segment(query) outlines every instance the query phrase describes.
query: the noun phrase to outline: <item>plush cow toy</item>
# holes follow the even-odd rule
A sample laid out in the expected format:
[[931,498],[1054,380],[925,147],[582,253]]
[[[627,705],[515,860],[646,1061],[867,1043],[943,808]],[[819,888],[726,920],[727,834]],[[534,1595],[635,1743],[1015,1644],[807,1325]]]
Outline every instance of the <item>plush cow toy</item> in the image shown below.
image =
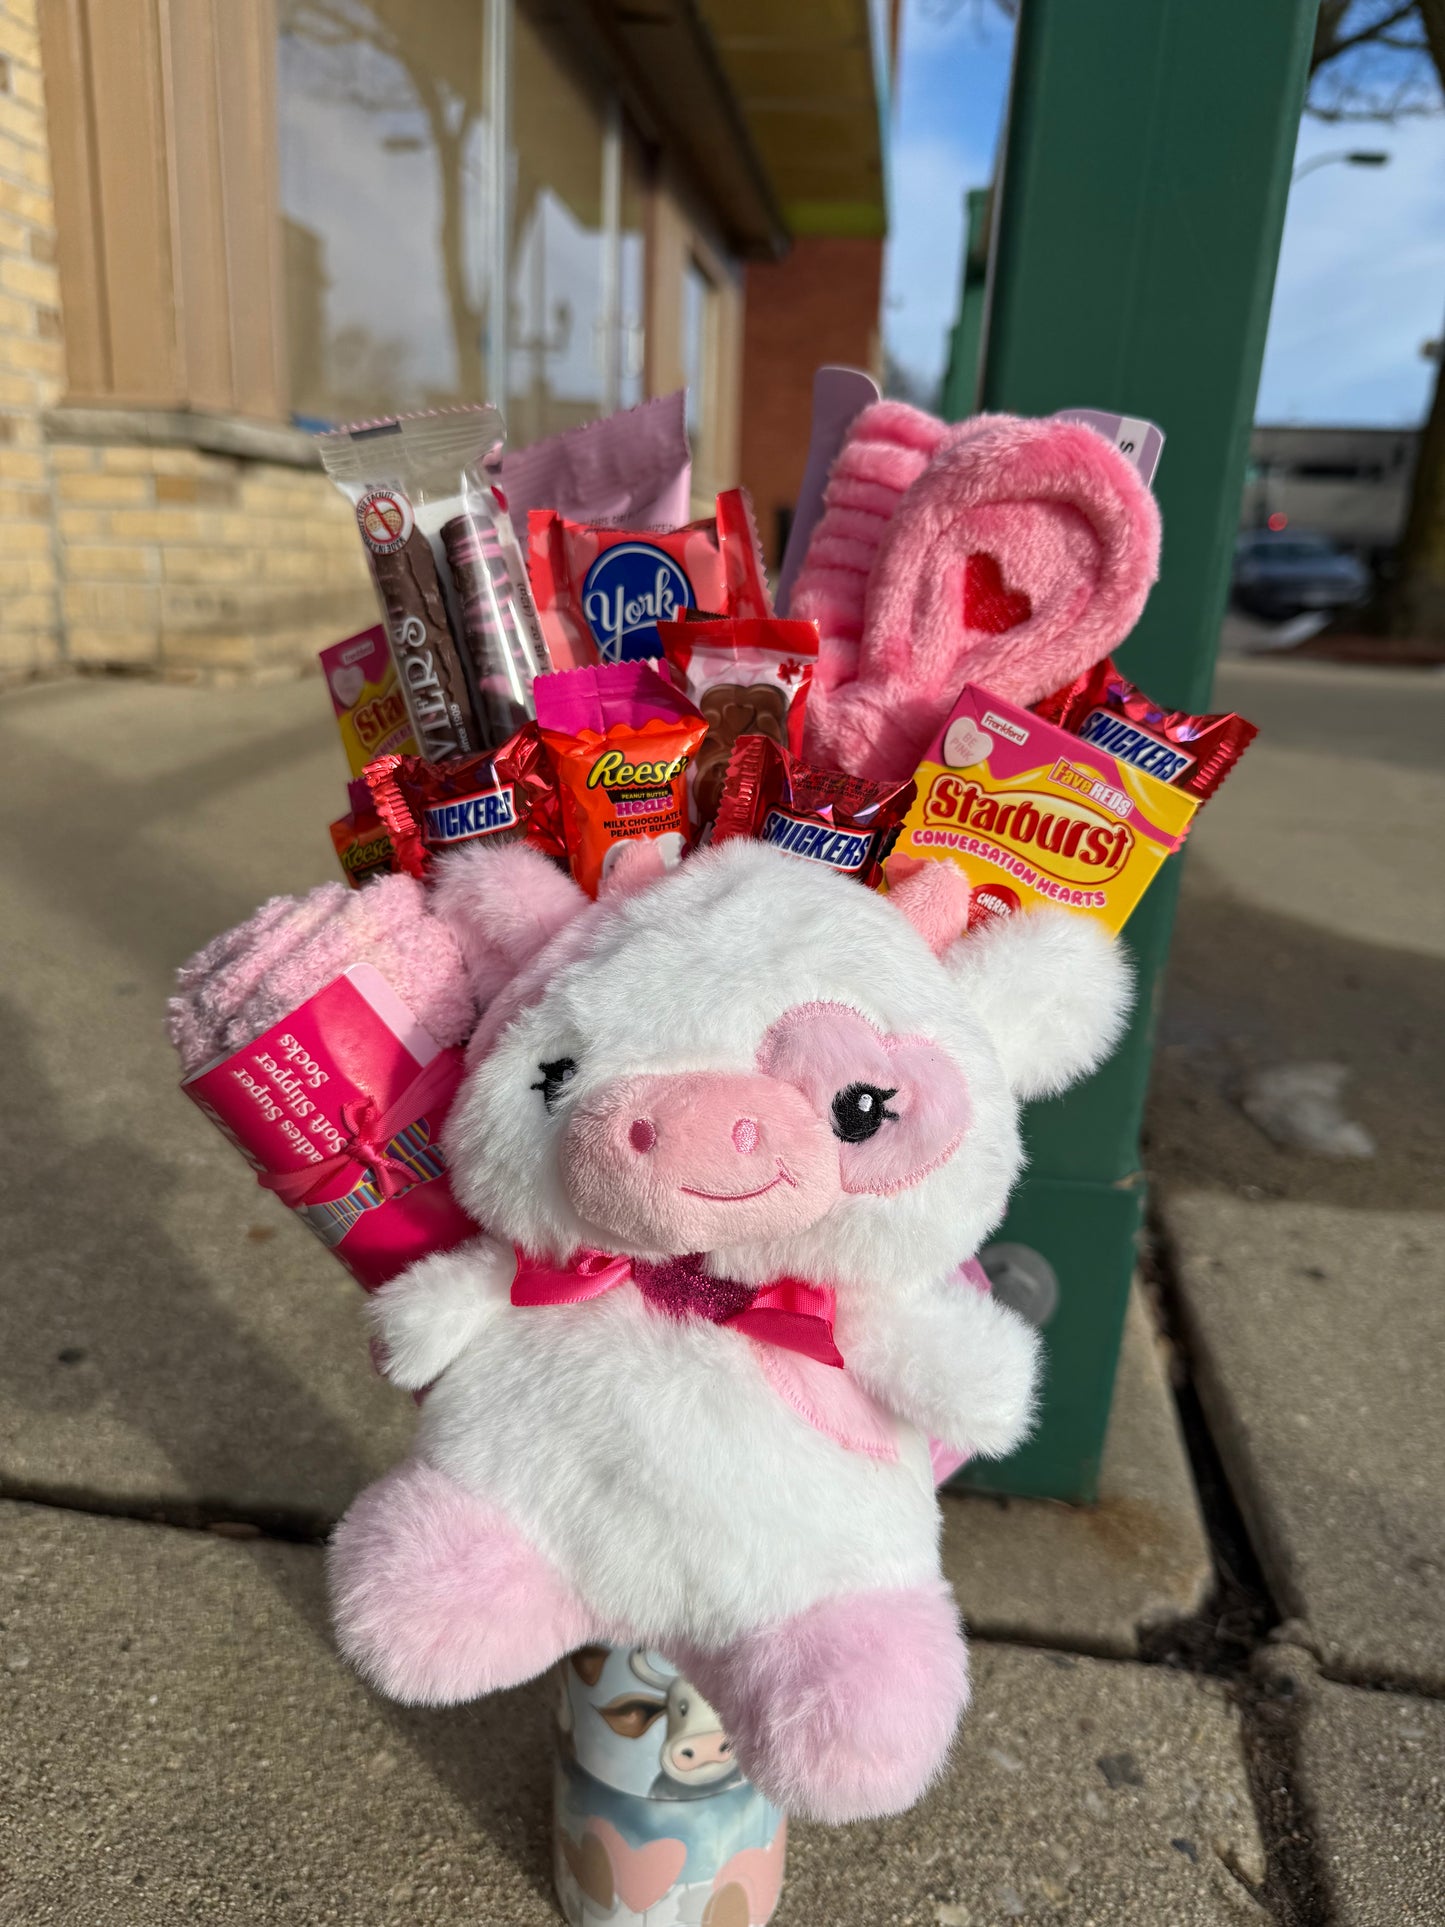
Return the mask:
[[[388,1376],[424,1396],[414,1457],[357,1499],[330,1554],[335,1618],[343,1648],[380,1688],[407,1702],[459,1701],[527,1679],[570,1650],[602,1642],[666,1654],[717,1710],[748,1776],[786,1810],[838,1821],[907,1807],[941,1765],[967,1694],[965,1646],[940,1570],[929,1439],[981,1456],[1005,1454],[1028,1430],[1037,1365],[1033,1333],[959,1274],[1000,1217],[1021,1163],[1019,1104],[1084,1076],[1111,1048],[1129,1002],[1126,965],[1095,921],[1061,911],[1019,915],[963,936],[968,886],[951,863],[928,864],[886,897],[770,847],[736,840],[662,873],[645,846],[625,854],[592,904],[549,861],[521,846],[456,854],[429,890],[404,876],[272,902],[185,967],[170,1026],[188,1070],[253,1038],[354,962],[373,961],[439,1043],[469,1042],[469,1066],[443,1139],[456,1194],[487,1233],[403,1272],[371,1300]],[[953,429],[889,402],[860,416],[836,465],[792,604],[822,629],[805,747],[822,764],[903,778],[969,676],[1025,705],[1085,667],[1129,631],[1158,565],[1159,518],[1145,486],[1116,449],[1079,425],[986,418]]]
[[1029,1428],[1037,1345],[1026,1324],[955,1276],[999,1219],[1021,1162],[1018,1106],[1084,1075],[1111,1047],[1129,1000],[1121,954],[1091,919],[1051,912],[1011,918],[958,940],[968,888],[952,865],[929,865],[888,897],[763,845],[736,840],[664,874],[641,845],[594,904],[529,848],[465,851],[443,868],[434,908],[456,937],[485,1007],[444,1139],[456,1194],[487,1234],[405,1271],[370,1300],[389,1379],[425,1394],[414,1456],[360,1496],[335,1534],[329,1570],[340,1644],[373,1683],[405,1702],[457,1702],[528,1679],[577,1646],[606,1641],[666,1652],[717,1708],[749,1778],[786,1810],[837,1821],[906,1808],[940,1768],[968,1693],[964,1642],[940,1563],[929,1437],[982,1456],[1007,1453]]

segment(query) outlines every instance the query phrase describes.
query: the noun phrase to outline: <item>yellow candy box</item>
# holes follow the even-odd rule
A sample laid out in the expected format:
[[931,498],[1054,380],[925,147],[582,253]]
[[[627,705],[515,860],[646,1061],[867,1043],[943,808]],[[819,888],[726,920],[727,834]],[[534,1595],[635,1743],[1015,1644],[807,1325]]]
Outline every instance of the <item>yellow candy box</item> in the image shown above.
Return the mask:
[[979,912],[995,915],[1047,903],[1096,916],[1113,932],[1120,929],[1168,855],[1181,847],[1198,803],[1194,798],[974,685],[966,686],[915,775],[917,794],[889,859],[890,868],[900,857],[954,861],[967,873]]
[[382,754],[419,754],[383,625],[376,624],[321,651],[320,658],[353,778],[360,777],[367,764]]

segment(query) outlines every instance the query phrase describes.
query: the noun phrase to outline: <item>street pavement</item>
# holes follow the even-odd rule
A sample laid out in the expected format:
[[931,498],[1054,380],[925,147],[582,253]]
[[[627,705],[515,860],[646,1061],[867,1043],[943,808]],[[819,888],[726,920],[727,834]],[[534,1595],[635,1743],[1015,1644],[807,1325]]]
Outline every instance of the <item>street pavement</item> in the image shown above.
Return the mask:
[[[1445,1403],[1445,1185],[1445,674],[1331,667],[1279,660],[1222,664],[1214,702],[1257,720],[1263,736],[1202,817],[1192,841],[1161,1023],[1146,1148],[1182,1334],[1201,1405],[1287,1634],[1305,1654],[1290,1742],[1295,1789],[1329,1918],[1346,1927],[1445,1921],[1440,1812],[1445,1776]],[[1344,1159],[1279,1146],[1251,1122],[1240,1102],[1262,1072],[1312,1062],[1343,1066],[1342,1112],[1374,1141],[1374,1156]]]
[[[345,1927],[541,1927],[556,1919],[549,1883],[548,1786],[552,1746],[542,1685],[448,1712],[398,1709],[369,1692],[330,1651],[318,1549],[0,1504],[0,1719],[10,1760],[0,1801],[0,1919],[42,1927],[145,1927],[191,1918],[226,1926],[337,1921]],[[988,1644],[974,1650],[975,1708],[945,1780],[912,1815],[841,1831],[795,1826],[778,1927],[983,1925],[1013,1919],[1208,1927],[1265,1919],[1248,1890],[1263,1874],[1236,1717],[1221,1686],[1173,1672]]]
[[[411,1409],[369,1373],[356,1288],[177,1091],[160,1012],[176,964],[271,893],[302,890],[335,874],[325,826],[344,799],[341,754],[320,682],[218,691],[96,680],[21,691],[0,703],[0,757],[8,790],[0,1028],[27,1155],[0,1161],[11,1287],[0,1299],[0,1486],[8,1593],[0,1607],[0,1920],[466,1921],[469,1927],[547,1919],[546,1716],[535,1692],[452,1713],[399,1713],[352,1680],[329,1647],[314,1543],[359,1488],[407,1449]],[[1275,1599],[1322,1676],[1307,1689],[1333,1710],[1405,1686],[1429,1756],[1438,1676],[1440,1532],[1417,1488],[1440,1458],[1424,1394],[1432,1275],[1400,1239],[1436,1239],[1441,936],[1429,909],[1430,831],[1404,816],[1438,805],[1441,683],[1275,662],[1230,665],[1221,691],[1268,731],[1194,834],[1149,1132],[1175,1270],[1166,1292]],[[1259,1835],[1255,1687],[1145,1662],[1163,1650],[1209,1650],[1210,1556],[1167,1383],[1168,1355],[1141,1299],[1131,1312],[1098,1508],[949,1496],[944,1555],[976,1637],[975,1702],[953,1772],[916,1816],[837,1834],[797,1829],[782,1923],[1206,1922],[1281,1917],[1272,1818]],[[1300,1053],[1348,1064],[1347,1103],[1379,1141],[1380,1157],[1350,1168],[1276,1150],[1237,1108],[1239,1080]],[[1291,1729],[1290,1774],[1341,1896],[1370,1886],[1360,1802],[1389,1798],[1390,1776],[1346,1773],[1337,1711]],[[1331,1275],[1294,1288],[1291,1253],[1308,1236]],[[1353,784],[1401,816],[1393,843],[1347,795]],[[1396,1857],[1419,1868],[1406,1807]],[[1272,1219],[1279,1209],[1335,1211],[1330,1221]],[[1373,1304],[1395,1322],[1371,1351]],[[1433,1919],[1407,1896],[1391,1922]],[[1361,1268],[1330,1268],[1359,1239]]]

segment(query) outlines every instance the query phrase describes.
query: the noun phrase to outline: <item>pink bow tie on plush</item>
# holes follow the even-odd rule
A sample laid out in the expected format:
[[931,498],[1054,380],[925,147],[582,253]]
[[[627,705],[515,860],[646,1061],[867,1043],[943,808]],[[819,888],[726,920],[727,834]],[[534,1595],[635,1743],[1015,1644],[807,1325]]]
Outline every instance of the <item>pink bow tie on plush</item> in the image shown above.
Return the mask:
[[651,1305],[674,1316],[697,1315],[738,1331],[755,1340],[801,1354],[823,1364],[840,1368],[845,1364],[833,1338],[835,1298],[831,1289],[788,1278],[760,1289],[705,1273],[700,1253],[654,1263],[582,1247],[563,1266],[530,1257],[519,1248],[510,1302],[519,1307],[574,1304],[631,1282]]

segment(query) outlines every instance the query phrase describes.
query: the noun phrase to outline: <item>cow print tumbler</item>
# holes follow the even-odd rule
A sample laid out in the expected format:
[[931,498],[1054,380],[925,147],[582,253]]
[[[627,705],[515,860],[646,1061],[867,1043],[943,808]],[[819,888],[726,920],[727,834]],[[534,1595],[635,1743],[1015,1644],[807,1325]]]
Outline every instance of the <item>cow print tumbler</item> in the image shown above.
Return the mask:
[[462,642],[471,673],[482,750],[498,749],[534,712],[532,684],[541,667],[530,640],[517,618],[513,588],[495,524],[481,504],[445,522],[440,532],[458,601]]
[[739,1772],[715,1712],[694,1687],[656,1654],[642,1649],[595,1646],[574,1653],[556,1669],[558,1742],[554,1815],[554,1877],[561,1908],[571,1927],[746,1927],[762,1927],[776,1907],[782,1881],[787,1821]]

